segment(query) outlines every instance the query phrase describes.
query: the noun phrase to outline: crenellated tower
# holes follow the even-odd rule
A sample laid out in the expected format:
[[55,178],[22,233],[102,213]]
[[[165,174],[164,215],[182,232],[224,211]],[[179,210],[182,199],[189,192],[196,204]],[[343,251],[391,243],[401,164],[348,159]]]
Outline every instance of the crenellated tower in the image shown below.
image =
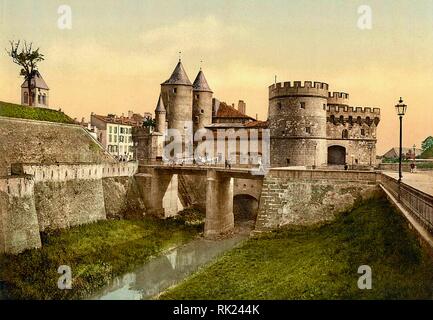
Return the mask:
[[277,83],[269,87],[269,126],[271,138],[271,166],[325,166],[327,162],[326,112],[329,93],[328,90],[328,84],[320,82],[315,82],[307,81],[303,83],[298,80],[293,83],[287,82],[281,83]]

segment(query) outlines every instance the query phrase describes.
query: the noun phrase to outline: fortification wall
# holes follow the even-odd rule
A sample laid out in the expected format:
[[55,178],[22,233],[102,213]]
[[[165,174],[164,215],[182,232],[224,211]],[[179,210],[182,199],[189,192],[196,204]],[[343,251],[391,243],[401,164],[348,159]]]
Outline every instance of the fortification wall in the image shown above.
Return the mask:
[[39,231],[38,220],[34,200],[34,183],[28,176],[22,176],[18,177],[0,177],[0,253],[4,252],[13,253],[18,253],[30,248],[37,248],[41,247],[41,241]]
[[377,126],[379,124],[381,115],[380,112],[380,108],[364,107],[353,107],[345,105],[328,105],[326,109],[328,122],[337,123],[343,123],[348,122],[352,124],[357,123],[360,125],[364,123],[368,125],[372,125],[373,123]]
[[[12,164],[12,173],[32,175],[34,183],[34,198],[40,232],[49,229],[61,229],[106,219],[107,215],[111,217],[120,216],[125,213],[128,209],[141,210],[139,193],[134,191],[133,176],[138,168],[138,164],[134,162],[128,163],[102,164],[60,164],[56,165]],[[132,201],[134,195],[138,196],[136,200]]]
[[303,170],[305,171],[289,170],[278,170],[272,169],[264,179],[258,217],[256,223],[256,231],[263,231],[275,229],[285,225],[306,225],[333,220],[337,214],[351,209],[356,202],[368,198],[378,191],[377,181],[381,178],[374,172]]
[[328,99],[328,105],[348,106],[349,104],[349,94],[341,92],[329,92]]
[[11,163],[28,163],[53,164],[58,162],[63,163],[101,163],[106,162],[113,163],[116,161],[103,150],[99,144],[80,126],[31,120],[0,117],[0,155],[0,176],[5,176],[9,174]]

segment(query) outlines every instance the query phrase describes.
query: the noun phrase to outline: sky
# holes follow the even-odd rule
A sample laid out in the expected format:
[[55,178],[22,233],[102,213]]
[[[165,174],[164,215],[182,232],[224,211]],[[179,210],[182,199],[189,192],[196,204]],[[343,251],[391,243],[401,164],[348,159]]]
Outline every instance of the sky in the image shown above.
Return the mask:
[[[422,140],[433,133],[433,0],[306,0],[302,1],[286,0],[261,1],[245,0],[168,0],[160,1],[132,0],[0,0],[0,49],[7,48],[10,40],[26,40],[39,47],[46,60],[40,64],[39,70],[50,88],[50,107],[60,108],[72,117],[89,119],[91,112],[125,114],[130,110],[141,113],[154,111],[159,96],[160,84],[168,78],[176,65],[180,50],[183,64],[192,82],[201,66],[216,98],[229,103],[247,102],[247,114],[266,121],[268,108],[268,87],[277,75],[277,81],[319,81],[329,83],[331,91],[349,92],[351,105],[381,107],[381,122],[378,129],[378,154],[398,145],[398,119],[394,107],[401,95],[408,105],[408,111],[404,119],[404,146],[421,145]],[[0,50],[0,101],[20,103],[20,84],[19,67],[14,65],[4,50]],[[372,14],[372,29],[360,29],[358,8],[363,5],[370,6]],[[63,15],[57,11],[62,4],[71,7],[71,29],[59,28],[58,21]]]

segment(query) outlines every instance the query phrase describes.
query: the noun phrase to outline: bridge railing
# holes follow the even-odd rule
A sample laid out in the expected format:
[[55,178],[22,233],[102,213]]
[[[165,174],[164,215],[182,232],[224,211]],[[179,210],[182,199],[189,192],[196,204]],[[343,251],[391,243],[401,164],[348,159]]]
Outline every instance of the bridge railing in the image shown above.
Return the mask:
[[381,178],[381,183],[384,188],[393,195],[396,199],[400,198],[400,202],[411,214],[415,219],[419,222],[433,235],[433,196],[432,196],[414,188],[402,182],[399,184],[396,179],[382,173]]

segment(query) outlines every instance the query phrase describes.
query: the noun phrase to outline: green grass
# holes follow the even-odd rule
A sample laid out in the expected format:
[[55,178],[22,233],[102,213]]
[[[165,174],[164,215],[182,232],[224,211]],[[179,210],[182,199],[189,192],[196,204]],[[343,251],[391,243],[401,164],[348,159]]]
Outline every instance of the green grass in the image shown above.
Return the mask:
[[[69,299],[87,297],[96,290],[104,286],[111,278],[133,270],[140,266],[151,257],[157,255],[170,248],[188,242],[198,235],[201,230],[202,226],[189,226],[177,220],[159,220],[148,218],[143,220],[131,221],[127,220],[113,221],[103,221],[96,223],[72,228],[68,230],[43,235],[43,247],[39,250],[30,250],[16,256],[10,255],[0,255],[0,279],[6,284],[10,297],[14,299]],[[73,279],[72,290],[59,290],[56,285],[60,275],[56,271],[61,264],[71,266]]]
[[50,109],[35,107],[31,107],[15,104],[3,102],[0,101],[0,116],[6,117],[28,119],[53,122],[73,124],[73,120],[62,112]]
[[425,159],[433,159],[433,147],[430,147],[430,148],[426,150],[421,154],[420,158]]
[[[241,246],[230,251],[212,264],[202,269],[182,283],[164,293],[160,299],[343,299],[431,299],[433,295],[433,262],[411,231],[407,228],[403,218],[383,199],[374,199],[341,216],[333,223],[321,226],[301,227],[282,230],[251,239]],[[360,276],[357,272],[360,265],[369,265],[372,269],[372,290],[360,290],[356,284]]]

